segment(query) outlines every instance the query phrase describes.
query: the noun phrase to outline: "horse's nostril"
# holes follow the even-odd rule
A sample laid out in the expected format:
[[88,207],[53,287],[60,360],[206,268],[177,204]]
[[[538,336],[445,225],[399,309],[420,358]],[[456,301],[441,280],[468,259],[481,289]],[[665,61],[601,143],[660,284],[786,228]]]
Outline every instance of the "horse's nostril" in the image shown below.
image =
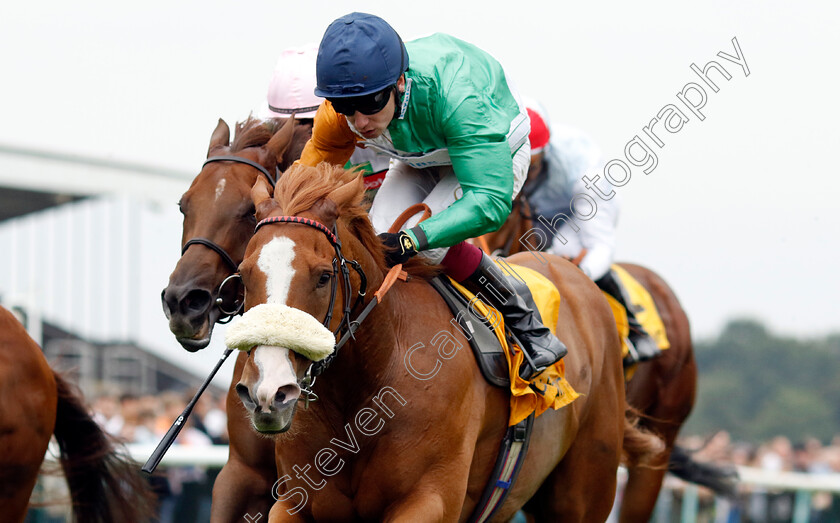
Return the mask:
[[166,293],[167,289],[165,287],[161,293],[161,300],[162,308],[166,318],[169,319],[171,318],[171,310],[169,305],[166,299]]
[[240,399],[247,409],[252,410],[257,406],[251,397],[247,386],[241,383],[239,383],[234,387]]
[[209,290],[197,288],[188,289],[182,286],[174,286],[170,285],[163,290],[161,294],[162,307],[166,316],[170,319],[174,316],[185,318],[190,318],[199,317],[207,312],[212,302],[212,297]]
[[288,384],[279,388],[275,394],[274,405],[276,409],[281,410],[287,407],[298,399],[300,394],[300,387],[296,384]]
[[180,302],[180,309],[184,314],[195,313],[199,313],[205,311],[208,307],[211,301],[211,294],[205,290],[194,289],[188,292]]

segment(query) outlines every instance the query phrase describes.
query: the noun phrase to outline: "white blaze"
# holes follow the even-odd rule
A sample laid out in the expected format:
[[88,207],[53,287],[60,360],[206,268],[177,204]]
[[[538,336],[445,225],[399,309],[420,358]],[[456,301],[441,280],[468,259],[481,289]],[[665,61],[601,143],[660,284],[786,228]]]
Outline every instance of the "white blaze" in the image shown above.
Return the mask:
[[295,243],[288,237],[275,237],[262,248],[257,264],[259,268],[266,276],[266,289],[267,303],[274,303],[286,305],[290,286],[294,273],[292,266]]
[[300,390],[297,384],[297,380],[289,354],[289,349],[279,347],[262,345],[255,348],[253,354],[253,359],[259,370],[260,379],[253,392],[255,402],[266,408],[273,404],[276,393],[283,387],[286,395],[282,405],[286,405],[296,400],[299,396]]
[[218,201],[222,195],[223,194],[226,183],[226,178],[222,178],[218,183],[215,190],[215,200]]

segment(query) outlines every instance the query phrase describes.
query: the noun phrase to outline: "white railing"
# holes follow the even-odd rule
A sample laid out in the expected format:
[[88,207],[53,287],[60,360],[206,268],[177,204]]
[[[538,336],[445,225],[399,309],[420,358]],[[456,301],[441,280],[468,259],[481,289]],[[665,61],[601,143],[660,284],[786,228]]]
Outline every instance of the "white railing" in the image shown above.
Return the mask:
[[[178,467],[183,466],[202,466],[210,468],[221,468],[228,460],[229,449],[228,445],[196,446],[175,444],[169,449],[160,462],[160,466]],[[157,445],[131,444],[126,448],[133,460],[141,464],[145,463]]]
[[[794,497],[790,523],[809,523],[811,516],[812,498],[815,493],[826,492],[835,496],[840,495],[840,474],[814,474],[782,471],[774,472],[756,468],[739,466],[737,468],[740,478],[739,485],[742,492],[752,492],[758,495],[774,492],[794,492]],[[679,510],[681,523],[697,523],[700,506],[701,490],[696,485],[685,483],[673,477],[667,477],[664,488],[660,494],[655,513],[652,519],[653,523],[662,523],[674,521],[672,507],[674,500],[674,491],[679,491]],[[729,510],[730,505],[719,501],[714,504],[715,510]],[[721,520],[716,512],[716,521]]]
[[835,493],[840,493],[840,474],[812,474],[796,472],[770,472],[755,468],[747,467],[738,467],[741,483],[748,485],[784,490],[825,491]]
[[[840,474],[811,474],[795,472],[772,472],[750,467],[738,467],[741,486],[748,489],[763,489],[781,491],[795,491],[795,499],[791,523],[808,523],[812,495],[817,492],[828,492],[835,495],[840,495]],[[199,446],[173,445],[160,462],[160,467],[202,466],[210,468],[220,468],[227,462],[229,450],[227,445]],[[671,477],[659,499],[658,513],[654,516],[653,521],[668,521],[663,519],[664,505],[669,504],[666,500],[671,498],[669,490],[681,490],[681,499],[680,518],[683,523],[695,523],[699,506],[700,491],[697,486],[683,483]],[[154,450],[155,445],[141,445],[133,444],[126,446],[130,456],[140,464],[144,463]],[[669,494],[668,499],[663,494]]]
[[[785,490],[824,491],[835,493],[840,493],[840,474],[812,474],[796,472],[769,472],[761,469],[749,467],[738,467],[740,478],[740,483],[746,486]],[[228,461],[228,445],[198,446],[175,445],[171,447],[161,461],[161,466],[173,466],[198,465],[213,468],[220,468]],[[146,461],[154,449],[156,445],[142,445],[132,444],[127,446],[129,453],[134,460],[142,463]]]

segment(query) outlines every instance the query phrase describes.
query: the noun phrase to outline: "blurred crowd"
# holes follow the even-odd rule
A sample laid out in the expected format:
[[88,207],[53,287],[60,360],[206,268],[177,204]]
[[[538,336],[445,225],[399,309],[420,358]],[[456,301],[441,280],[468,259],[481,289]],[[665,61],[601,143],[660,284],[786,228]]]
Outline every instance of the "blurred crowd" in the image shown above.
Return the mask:
[[[195,391],[185,393],[167,392],[152,396],[138,396],[130,394],[112,395],[100,395],[91,405],[94,417],[104,430],[128,444],[157,445],[192,398]],[[161,467],[151,479],[154,488],[158,495],[160,504],[158,522],[163,523],[178,522],[209,521],[212,485],[219,470],[197,466],[185,467]],[[228,443],[227,420],[224,395],[216,396],[207,390],[200,398],[175,441],[177,445],[198,446],[222,445]]]
[[678,444],[689,449],[697,449],[694,455],[698,459],[718,463],[725,463],[758,468],[769,471],[803,472],[816,474],[827,473],[840,473],[840,434],[836,435],[831,441],[826,444],[816,438],[811,437],[795,442],[784,436],[778,436],[766,442],[756,445],[744,442],[733,441],[729,433],[721,430],[707,439],[696,436],[683,437]]
[[[94,418],[104,430],[123,443],[156,446],[193,397],[195,391],[169,392],[140,396],[126,393],[102,394],[88,402]],[[165,467],[160,466],[149,480],[158,497],[158,512],[157,523],[203,523],[210,520],[212,486],[220,470],[214,467],[192,466]],[[228,444],[226,405],[226,397],[207,390],[197,403],[174,444],[197,447]],[[63,523],[71,520],[70,498],[66,483],[58,468],[46,465],[32,496],[33,506],[27,515],[25,523]]]
[[[692,436],[682,438],[677,444],[693,451],[693,456],[697,461],[717,463],[723,466],[732,465],[754,468],[773,473],[791,472],[812,474],[840,474],[840,433],[829,442],[823,442],[816,438],[805,438],[800,441],[792,441],[783,435],[759,444],[747,443],[733,440],[728,432],[721,431],[708,438]],[[776,491],[772,489],[740,485],[738,497],[734,500],[717,498],[710,492],[701,489],[700,494],[701,513],[697,520],[718,523],[755,522],[789,522],[793,520],[797,494],[791,491]],[[808,501],[810,510],[809,523],[840,522],[840,495],[827,492],[814,492]],[[673,477],[669,477],[669,485],[678,497],[684,485]]]
[[[157,444],[192,398],[193,393],[164,392],[158,395],[138,396],[130,394],[112,395],[102,395],[95,399],[92,405],[94,417],[103,429],[126,443],[145,444]],[[228,444],[225,396],[215,396],[208,391],[202,395],[176,440],[176,444],[190,445]]]

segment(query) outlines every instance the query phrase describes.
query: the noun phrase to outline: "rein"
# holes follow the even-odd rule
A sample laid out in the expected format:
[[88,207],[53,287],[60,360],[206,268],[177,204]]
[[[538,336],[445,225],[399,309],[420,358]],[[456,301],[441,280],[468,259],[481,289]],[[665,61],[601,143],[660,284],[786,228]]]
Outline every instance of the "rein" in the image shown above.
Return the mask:
[[[182,248],[181,257],[185,254],[189,247],[193,245],[202,245],[216,252],[231,269],[233,273],[225,278],[219,286],[216,293],[215,303],[223,315],[216,322],[222,324],[230,322],[236,315],[241,313],[245,301],[234,302],[232,310],[226,310],[222,296],[223,290],[228,283],[240,278],[238,272],[238,265],[224,248],[209,239],[201,237],[196,237],[187,241]],[[258,170],[267,179],[271,186],[275,187],[279,172],[279,167],[275,167],[275,177],[271,175],[265,167],[249,159],[233,155],[223,155],[207,158],[202,165],[202,169],[210,163],[226,161],[248,165]]]

